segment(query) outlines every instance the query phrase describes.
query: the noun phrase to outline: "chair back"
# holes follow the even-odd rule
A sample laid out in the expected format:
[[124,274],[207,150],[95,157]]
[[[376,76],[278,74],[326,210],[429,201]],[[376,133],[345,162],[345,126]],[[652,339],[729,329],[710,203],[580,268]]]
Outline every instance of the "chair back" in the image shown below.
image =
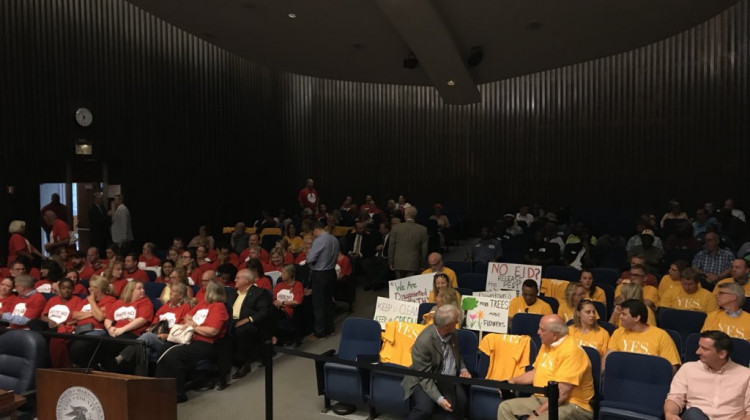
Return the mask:
[[624,403],[637,408],[647,414],[655,413],[659,416],[663,415],[663,407],[666,396],[669,391],[672,378],[672,367],[669,361],[661,357],[627,352],[612,352],[607,357],[607,364],[602,381],[602,389],[601,396],[602,402],[609,402]]
[[685,358],[683,350],[684,348],[684,341],[680,334],[676,331],[669,329],[664,329],[670,336],[675,345],[677,351],[683,361]]
[[592,303],[595,308],[600,319],[610,319],[606,316],[608,315],[606,305],[601,302],[597,301],[593,301]]
[[[405,417],[410,413],[409,400],[404,398],[404,390],[400,383],[403,379],[403,375],[394,373],[378,371],[373,370],[371,374],[370,379],[370,405],[379,413],[391,414]],[[383,366],[394,367],[403,367],[392,363],[384,363]]]
[[458,286],[462,288],[466,288],[470,289],[474,291],[486,291],[486,282],[487,278],[486,273],[465,273],[457,276]]
[[160,283],[151,281],[149,282],[143,282],[143,286],[146,296],[153,299],[158,299],[163,291],[167,284],[165,283]]
[[573,267],[567,266],[549,266],[543,269],[543,277],[546,278],[563,280],[572,281],[579,281],[581,272],[577,269]]
[[486,274],[488,270],[488,262],[479,261],[478,262],[474,262],[473,271],[475,273]]
[[273,249],[276,244],[276,242],[280,240],[282,238],[281,235],[275,234],[267,234],[261,238],[261,247],[267,251],[269,252]]
[[604,328],[609,334],[611,336],[617,328],[614,324],[608,322],[601,319],[597,321],[600,327]]
[[150,282],[155,282],[157,275],[156,271],[152,270],[148,269],[150,270],[145,270]]
[[19,394],[35,389],[36,369],[47,366],[48,353],[46,340],[38,333],[33,331],[9,330],[0,336],[0,389],[12,390]]
[[473,290],[468,288],[459,287],[456,289],[461,296],[472,296],[474,292]]
[[610,318],[614,310],[614,295],[615,287],[609,284],[604,283],[594,284],[605,292],[605,296],[607,312],[606,319]]
[[548,304],[551,308],[553,313],[557,313],[559,309],[559,303],[557,299],[553,297],[545,296],[541,296],[541,295],[537,297],[542,300]]
[[418,323],[422,322],[424,315],[428,313],[432,308],[436,304],[432,303],[427,302],[423,303],[420,303],[418,310],[418,314],[417,321]]
[[457,276],[461,274],[468,273],[473,273],[473,267],[471,262],[463,261],[445,261],[444,264],[447,267],[451,269],[455,272]]
[[160,309],[163,304],[162,301],[158,298],[150,298],[151,301],[153,306],[154,314]]
[[586,346],[582,346],[582,348],[586,353],[589,358],[591,365],[591,371],[592,375],[595,394],[592,404],[596,411],[596,406],[600,397],[601,385],[601,356],[597,349],[590,347]]
[[699,333],[706,319],[706,314],[702,312],[672,309],[666,308],[660,308],[658,315],[658,324],[661,329],[670,329],[676,331],[680,336],[685,338],[694,333]]
[[606,284],[616,288],[617,282],[620,276],[621,272],[613,268],[594,268],[590,270],[593,276],[595,285],[600,286],[603,284]]
[[353,318],[354,317],[345,319],[342,325],[341,338],[339,345],[337,357],[347,360],[356,360],[359,355],[379,355],[382,342],[381,337],[381,328],[379,323],[373,319]]
[[466,367],[472,374],[475,378],[477,374],[478,352],[478,346],[479,344],[477,335],[474,331],[462,329],[456,331],[460,353]]
[[527,335],[531,337],[537,337],[537,332],[539,328],[539,323],[543,315],[524,313],[518,313],[513,316],[510,334],[521,335]]

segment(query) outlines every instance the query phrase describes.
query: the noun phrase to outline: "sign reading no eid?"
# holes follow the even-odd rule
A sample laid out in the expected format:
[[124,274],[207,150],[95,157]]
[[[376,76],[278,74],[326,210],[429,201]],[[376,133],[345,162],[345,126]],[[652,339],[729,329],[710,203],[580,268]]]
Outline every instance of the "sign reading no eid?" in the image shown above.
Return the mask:
[[65,390],[58,399],[56,406],[56,419],[84,420],[104,420],[105,418],[103,409],[101,403],[95,394],[87,388],[78,386],[73,386]]

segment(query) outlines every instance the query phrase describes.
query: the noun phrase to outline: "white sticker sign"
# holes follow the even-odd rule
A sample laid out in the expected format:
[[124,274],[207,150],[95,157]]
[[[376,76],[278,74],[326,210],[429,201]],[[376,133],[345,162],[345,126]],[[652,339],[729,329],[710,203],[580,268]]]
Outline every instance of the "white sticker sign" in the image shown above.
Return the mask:
[[397,300],[419,303],[423,303],[428,302],[429,294],[433,287],[433,282],[434,274],[422,274],[420,275],[412,276],[394,280],[389,282],[389,298]]
[[478,296],[464,296],[462,299],[462,306],[466,311],[466,328],[482,332],[508,333],[508,311],[510,303],[510,299],[498,299],[490,297]]
[[530,279],[536,281],[539,288],[541,287],[542,270],[542,266],[505,263],[500,263],[490,262],[488,265],[486,290],[490,291],[511,290],[520,292],[524,281]]
[[518,296],[518,292],[513,290],[502,290],[500,291],[487,291],[473,292],[473,296],[489,297],[497,299],[506,299],[510,300]]
[[419,303],[395,300],[382,297],[377,298],[375,313],[373,319],[379,322],[381,326],[381,329],[385,329],[385,323],[392,321],[398,321],[410,323],[417,323],[419,307]]
[[294,299],[292,290],[287,289],[281,289],[277,294],[277,300],[281,301],[282,302],[290,302]]

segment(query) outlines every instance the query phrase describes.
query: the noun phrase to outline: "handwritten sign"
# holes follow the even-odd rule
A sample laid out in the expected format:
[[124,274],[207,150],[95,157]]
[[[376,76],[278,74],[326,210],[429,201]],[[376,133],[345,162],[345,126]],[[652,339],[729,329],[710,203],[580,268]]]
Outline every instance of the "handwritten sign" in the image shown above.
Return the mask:
[[520,292],[524,281],[530,279],[536,281],[538,286],[541,287],[541,279],[542,271],[541,266],[505,263],[498,263],[490,262],[488,266],[486,291],[512,290]]
[[473,296],[489,297],[497,299],[506,299],[511,300],[519,295],[517,291],[511,290],[504,290],[502,291],[489,291],[473,292]]
[[510,299],[498,299],[490,297],[478,296],[464,296],[462,300],[462,306],[466,311],[466,328],[482,332],[488,332],[507,333],[508,327],[508,311],[510,303]]
[[403,301],[381,297],[377,298],[375,313],[373,319],[379,322],[381,326],[381,329],[385,329],[385,323],[392,321],[398,321],[412,323],[417,323],[419,307],[419,303]]
[[433,287],[433,280],[434,274],[423,274],[395,280],[389,282],[389,298],[397,300],[419,303],[423,303],[428,302],[429,294]]

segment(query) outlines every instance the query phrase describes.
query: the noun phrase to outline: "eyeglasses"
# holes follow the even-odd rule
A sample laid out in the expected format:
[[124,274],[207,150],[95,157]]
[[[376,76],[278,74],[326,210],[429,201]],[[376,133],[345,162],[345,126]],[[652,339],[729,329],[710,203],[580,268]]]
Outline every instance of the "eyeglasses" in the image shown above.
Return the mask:
[[189,255],[185,256],[187,255],[183,255],[178,258],[185,259],[189,259],[190,257]]

